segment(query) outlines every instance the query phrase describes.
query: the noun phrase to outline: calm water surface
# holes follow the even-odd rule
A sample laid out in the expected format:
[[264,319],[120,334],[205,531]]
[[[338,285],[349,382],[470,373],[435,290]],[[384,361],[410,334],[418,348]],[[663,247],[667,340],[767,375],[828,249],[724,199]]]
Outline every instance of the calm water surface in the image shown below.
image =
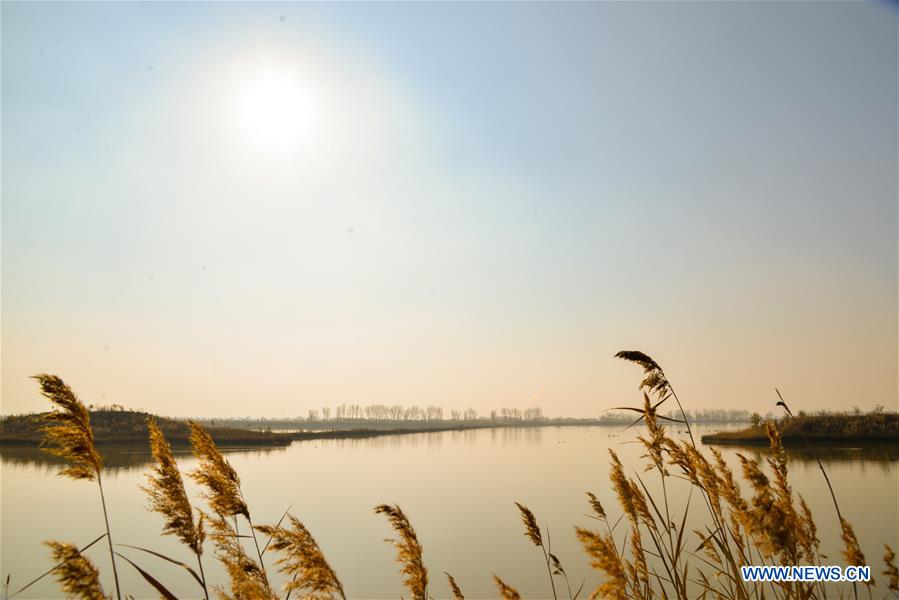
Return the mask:
[[[617,451],[626,467],[644,476],[633,431],[621,435],[616,427],[549,427],[413,434],[358,440],[324,440],[295,443],[287,448],[229,452],[228,457],[240,475],[254,522],[275,523],[287,508],[307,525],[340,577],[349,596],[356,598],[397,598],[404,594],[392,549],[382,540],[392,534],[383,517],[373,515],[372,508],[379,503],[398,503],[409,516],[418,533],[431,576],[430,594],[437,598],[449,596],[443,571],[452,572],[468,598],[494,598],[491,575],[494,571],[529,598],[551,597],[542,554],[524,537],[514,500],[528,505],[550,532],[554,553],[561,559],[576,589],[585,579],[585,591],[599,583],[574,535],[574,526],[594,527],[583,492],[594,491],[610,514],[619,514],[608,479],[608,447]],[[0,448],[0,568],[3,578],[10,572],[13,591],[50,567],[42,540],[55,539],[84,544],[104,532],[96,483],[71,481],[55,476],[57,466],[33,449]],[[899,548],[899,452],[894,448],[875,449],[827,448],[825,463],[846,517],[850,520],[877,576],[882,569],[883,542]],[[104,450],[108,471],[103,477],[115,542],[145,546],[190,561],[190,557],[171,536],[160,536],[161,516],[146,512],[146,498],[140,490],[150,457],[146,452]],[[790,465],[793,488],[807,498],[818,523],[824,551],[839,565],[839,534],[831,501],[816,463],[796,453]],[[197,587],[183,570],[124,548],[124,552],[184,597],[197,597]],[[126,563],[119,566],[123,589],[138,598],[158,597]],[[113,589],[107,556],[99,544],[87,552],[100,568],[107,593]],[[30,588],[21,598],[57,598],[62,596],[50,580]],[[213,561],[210,547],[204,564],[210,581],[225,582],[224,572]],[[723,448],[729,463],[739,472],[736,452],[761,456],[762,450]],[[683,508],[688,488],[669,489],[673,506]],[[183,472],[196,467],[196,461],[188,454],[177,455]],[[697,527],[705,516],[697,501],[690,508]],[[189,491],[196,498],[197,488],[188,482]]]

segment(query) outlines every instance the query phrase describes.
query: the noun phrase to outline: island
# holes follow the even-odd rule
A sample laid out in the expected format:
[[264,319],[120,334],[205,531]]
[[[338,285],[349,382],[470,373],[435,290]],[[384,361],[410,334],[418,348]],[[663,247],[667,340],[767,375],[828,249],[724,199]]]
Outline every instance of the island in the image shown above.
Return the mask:
[[[776,426],[781,435],[784,445],[790,446],[821,443],[851,443],[856,445],[868,443],[899,443],[899,413],[876,410],[869,413],[821,413],[812,415],[801,413],[794,418],[788,416],[775,421]],[[715,445],[769,445],[765,423],[758,422],[744,429],[703,435],[701,439],[704,444]]]

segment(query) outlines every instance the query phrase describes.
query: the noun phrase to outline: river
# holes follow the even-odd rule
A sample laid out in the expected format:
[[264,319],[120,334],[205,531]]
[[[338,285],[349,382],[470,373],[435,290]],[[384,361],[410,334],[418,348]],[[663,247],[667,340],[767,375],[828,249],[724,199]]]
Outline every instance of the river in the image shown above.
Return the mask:
[[[608,477],[608,447],[617,451],[630,475],[637,473],[651,483],[654,474],[642,472],[641,447],[632,442],[640,431],[598,426],[488,429],[399,435],[365,439],[296,442],[286,448],[237,450],[226,455],[237,471],[255,523],[275,523],[287,509],[309,527],[351,598],[406,598],[392,548],[383,539],[393,535],[384,518],[373,514],[375,504],[398,503],[411,519],[424,549],[424,561],[430,572],[430,595],[440,599],[450,595],[443,571],[453,574],[468,598],[496,598],[490,575],[495,572],[529,598],[552,598],[542,553],[526,539],[514,501],[526,504],[549,531],[553,551],[563,563],[575,590],[584,581],[583,599],[599,581],[574,535],[574,526],[595,527],[584,492],[593,491],[612,516],[620,514]],[[51,566],[43,540],[56,539],[83,545],[105,531],[96,483],[57,477],[58,466],[35,449],[1,448],[0,453],[0,569],[4,578],[11,573],[10,591],[16,590]],[[819,449],[845,516],[852,523],[875,576],[881,580],[883,543],[899,548],[899,451],[894,446],[865,449],[832,447]],[[150,454],[122,448],[101,448],[107,468],[103,478],[114,541],[147,547],[190,562],[192,557],[170,536],[161,536],[162,517],[146,510],[146,496],[140,491]],[[826,564],[839,564],[839,530],[833,506],[816,462],[796,453],[789,466],[793,489],[806,497],[818,524]],[[197,597],[199,590],[185,570],[124,547],[122,551],[182,597]],[[118,565],[123,589],[137,598],[158,597],[129,565]],[[100,568],[106,593],[114,590],[105,546],[99,544],[87,552]],[[63,597],[49,577],[20,595],[25,598]],[[215,563],[210,546],[204,558],[209,581],[226,584],[224,571]],[[723,447],[728,463],[739,473],[736,452],[761,457],[764,449]],[[671,505],[681,511],[687,500],[687,486],[672,485]],[[690,510],[691,522],[702,525],[706,509],[694,500]],[[176,454],[183,472],[196,467],[196,460],[186,452]],[[188,481],[189,492],[199,503],[197,487]]]

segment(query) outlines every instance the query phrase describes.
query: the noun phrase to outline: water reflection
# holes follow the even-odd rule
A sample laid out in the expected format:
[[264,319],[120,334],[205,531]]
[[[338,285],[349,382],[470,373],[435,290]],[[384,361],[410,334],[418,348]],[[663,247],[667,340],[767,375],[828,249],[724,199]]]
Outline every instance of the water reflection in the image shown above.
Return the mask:
[[[864,473],[867,469],[874,469],[887,473],[891,472],[899,458],[899,444],[886,444],[880,443],[861,447],[815,446],[810,448],[804,447],[791,447],[787,448],[788,455],[791,461],[799,465],[817,467],[816,457],[823,464],[825,468],[851,465],[854,470]],[[770,448],[762,446],[742,446],[728,445],[728,449],[760,462],[771,454]]]
[[[873,467],[888,473],[895,462],[899,462],[899,443],[881,443],[862,446],[814,446],[810,449],[803,446],[786,448],[791,460],[799,464],[809,463],[814,467],[816,456],[826,467],[851,465],[860,471]],[[293,443],[299,447],[353,449],[361,447],[374,449],[385,448],[417,448],[421,446],[440,448],[446,439],[453,445],[473,443],[481,431],[472,429],[359,438],[312,440]],[[125,445],[101,447],[104,469],[113,473],[123,470],[139,469],[152,462],[152,455],[148,451]],[[35,447],[18,446],[0,446],[0,460],[13,467],[36,467],[53,470],[64,461]],[[530,427],[508,427],[489,429],[490,445],[536,445],[542,443],[544,428]],[[284,453],[289,447],[267,446],[239,447],[220,447],[222,453],[253,457]],[[770,448],[753,444],[748,446],[728,445],[721,447],[756,460],[762,460],[770,455]],[[192,458],[190,449],[177,447],[172,449],[176,458]],[[596,431],[597,435],[612,441],[623,436],[619,433]],[[554,435],[553,444],[565,444],[564,435]],[[564,433],[566,427],[550,427],[556,433]],[[618,443],[633,444],[635,439]]]
[[[56,471],[58,467],[64,463],[63,459],[50,454],[36,447],[24,446],[0,446],[0,460],[7,466],[14,468],[36,468],[47,471]],[[133,446],[111,446],[100,446],[100,452],[103,458],[103,467],[105,471],[115,474],[121,471],[128,471],[145,467],[153,461],[152,454],[147,450],[135,450]],[[220,448],[224,454],[239,454],[243,456],[257,456],[286,451],[286,446],[274,447],[270,446],[258,447],[247,447],[233,446]],[[192,458],[191,450],[182,448],[173,448],[173,453],[177,459],[184,458]]]

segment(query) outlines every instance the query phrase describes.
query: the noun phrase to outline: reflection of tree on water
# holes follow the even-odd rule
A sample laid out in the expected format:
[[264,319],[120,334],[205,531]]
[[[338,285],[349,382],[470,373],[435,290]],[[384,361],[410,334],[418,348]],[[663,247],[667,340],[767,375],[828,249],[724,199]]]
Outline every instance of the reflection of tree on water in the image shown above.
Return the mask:
[[503,443],[516,442],[522,441],[528,443],[535,443],[540,441],[542,437],[542,428],[518,427],[510,427],[501,429],[501,438]]
[[293,444],[311,445],[315,447],[355,448],[359,447],[374,448],[389,448],[407,447],[416,448],[420,446],[439,447],[449,438],[450,442],[457,444],[461,442],[468,444],[473,443],[479,435],[484,435],[489,432],[491,442],[512,443],[539,443],[542,438],[542,432],[545,427],[535,427],[531,426],[521,427],[510,426],[499,428],[477,428],[431,432],[401,433],[391,435],[357,438],[347,438],[304,440],[297,440]]
[[[787,451],[791,461],[804,466],[811,466],[817,469],[815,456],[826,466],[850,466],[855,470],[863,472],[869,468],[878,468],[885,472],[890,472],[893,463],[899,461],[899,444],[871,444],[863,447],[853,446],[814,446],[811,451],[805,447],[790,447]],[[770,449],[762,446],[727,446],[728,449],[739,452],[745,456],[760,460],[770,455]]]
[[[55,473],[58,466],[64,463],[63,459],[49,454],[36,447],[20,446],[0,446],[0,459],[3,463],[17,467],[35,467]],[[104,446],[100,448],[103,459],[103,469],[114,474],[119,471],[127,471],[141,468],[153,462],[152,454],[148,451],[137,450],[132,446]],[[218,449],[225,454],[236,453],[259,456],[273,452],[284,451],[285,447],[264,446],[266,447],[222,447]],[[173,453],[178,460],[193,460],[193,456],[189,448],[173,448]]]
[[[454,430],[452,431],[385,436],[381,437],[313,440],[293,443],[341,447],[397,447],[440,446],[447,434],[455,444],[461,441],[471,443],[482,430]],[[825,465],[851,465],[855,469],[863,471],[869,468],[879,468],[888,472],[892,464],[899,461],[899,444],[874,444],[862,447],[816,446],[813,451]],[[35,466],[54,472],[64,461],[35,447],[23,446],[0,446],[0,460],[15,467]],[[152,456],[149,451],[138,450],[133,446],[105,446],[101,448],[104,470],[112,472],[139,469],[152,462]],[[542,438],[542,428],[530,427],[489,428],[491,443],[539,443]],[[261,456],[274,452],[284,452],[286,447],[259,446],[253,447],[220,447],[223,453]],[[758,460],[767,457],[770,449],[762,446],[728,446],[727,448]],[[798,464],[814,463],[814,455],[805,447],[792,447],[787,450],[791,460]],[[176,448],[172,450],[177,460],[193,460],[190,448]]]

